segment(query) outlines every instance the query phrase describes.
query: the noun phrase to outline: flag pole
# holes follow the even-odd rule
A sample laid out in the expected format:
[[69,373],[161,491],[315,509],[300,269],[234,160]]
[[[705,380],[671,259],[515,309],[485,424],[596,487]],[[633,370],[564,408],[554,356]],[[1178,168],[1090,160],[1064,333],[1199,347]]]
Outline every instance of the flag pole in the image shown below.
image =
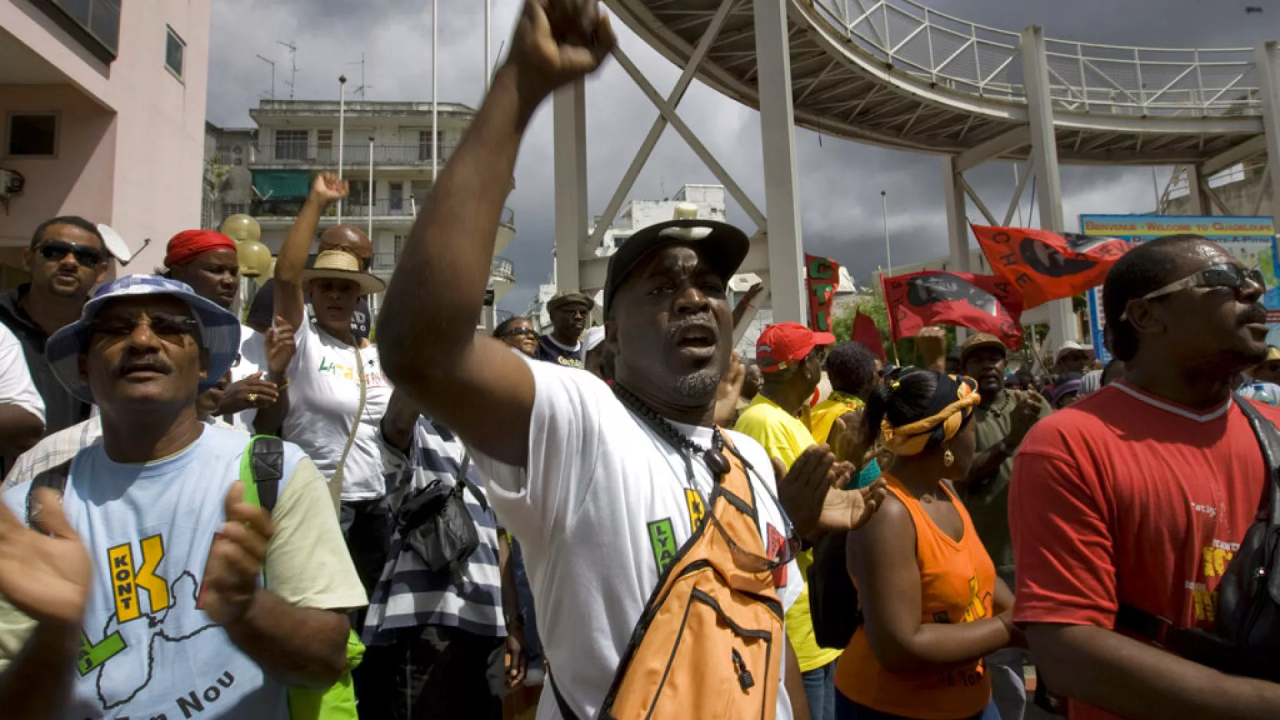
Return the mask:
[[893,352],[894,362],[896,366],[901,367],[900,361],[897,348],[897,336],[893,313],[888,306],[887,293],[885,285],[885,277],[883,268],[879,266],[877,269],[880,276],[882,299],[885,303],[886,311],[890,327],[890,344]]

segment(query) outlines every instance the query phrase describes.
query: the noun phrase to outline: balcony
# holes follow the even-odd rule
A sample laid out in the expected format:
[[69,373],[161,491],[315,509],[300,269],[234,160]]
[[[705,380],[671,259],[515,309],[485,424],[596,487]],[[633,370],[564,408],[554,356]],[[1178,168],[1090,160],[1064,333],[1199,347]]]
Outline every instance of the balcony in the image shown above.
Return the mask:
[[509,207],[504,207],[497,233],[494,252],[497,254],[504,252],[506,248],[515,236],[516,232],[514,224],[514,211]]
[[515,285],[514,268],[513,263],[505,257],[495,256],[492,262],[489,285],[494,295],[495,304]]
[[[366,201],[349,198],[343,202],[342,212],[343,222],[355,222],[367,220],[371,216],[377,224],[410,225],[415,217],[416,202],[413,198],[407,197],[400,200],[379,199],[374,201],[371,207]],[[305,198],[268,198],[255,200],[252,204],[250,214],[262,221],[274,221],[287,220],[290,225],[305,203]],[[331,205],[321,219],[321,223],[337,221],[337,205]]]
[[492,281],[498,282],[515,283],[513,263],[508,259],[497,255],[493,260],[491,267],[491,273],[490,277]]
[[[338,164],[339,147],[330,145],[321,146],[279,141],[273,144],[262,144],[253,149],[251,166],[259,166],[335,168]],[[412,144],[408,145],[373,145],[372,150],[374,168],[400,167],[430,168],[432,162],[430,145]],[[342,160],[345,168],[368,168],[370,161],[370,146],[366,144],[352,144],[345,147]],[[439,162],[441,169],[457,146],[451,144],[438,145]]]

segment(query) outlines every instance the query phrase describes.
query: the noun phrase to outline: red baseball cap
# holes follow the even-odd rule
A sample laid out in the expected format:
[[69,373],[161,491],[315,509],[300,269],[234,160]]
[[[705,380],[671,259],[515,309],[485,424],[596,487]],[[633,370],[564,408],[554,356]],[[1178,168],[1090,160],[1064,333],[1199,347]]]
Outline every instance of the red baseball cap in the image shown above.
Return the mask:
[[761,334],[756,343],[756,359],[761,371],[766,373],[780,371],[805,358],[817,347],[832,345],[837,341],[833,334],[825,332],[816,332],[798,323],[789,322],[767,326]]

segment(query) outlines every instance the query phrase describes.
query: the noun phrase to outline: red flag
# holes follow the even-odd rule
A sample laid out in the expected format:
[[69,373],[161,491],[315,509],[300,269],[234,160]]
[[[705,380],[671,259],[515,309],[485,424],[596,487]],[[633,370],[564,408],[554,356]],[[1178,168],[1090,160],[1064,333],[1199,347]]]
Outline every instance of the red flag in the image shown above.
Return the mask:
[[883,363],[887,363],[887,357],[884,350],[882,334],[871,317],[858,312],[855,317],[851,335],[852,340],[861,344],[878,357]]
[[1016,285],[1024,297],[1024,308],[1032,308],[1053,300],[1072,297],[1101,284],[1113,264],[1131,248],[1131,244],[1119,238],[1073,234],[1061,234],[1035,229],[976,226],[972,228],[993,271]]
[[1020,347],[1022,334],[1020,323],[1022,300],[1020,293],[1008,280],[994,276],[981,276],[962,273],[924,271],[906,275],[883,278],[884,294],[894,341],[913,336],[925,327],[936,324],[959,325],[998,336],[1011,348]]
[[805,254],[806,280],[809,302],[809,328],[819,332],[830,332],[832,324],[831,312],[834,299],[834,293],[839,284],[839,265],[831,259]]

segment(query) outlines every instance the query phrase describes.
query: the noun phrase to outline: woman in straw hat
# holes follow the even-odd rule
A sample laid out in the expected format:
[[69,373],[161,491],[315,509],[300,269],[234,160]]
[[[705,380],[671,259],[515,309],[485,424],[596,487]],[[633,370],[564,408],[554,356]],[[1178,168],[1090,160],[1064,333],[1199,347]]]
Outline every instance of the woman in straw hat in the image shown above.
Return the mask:
[[[274,295],[275,314],[296,328],[296,353],[290,365],[287,382],[289,403],[282,434],[305,450],[327,478],[339,509],[342,530],[366,591],[373,587],[386,560],[393,525],[382,474],[379,427],[393,390],[383,373],[376,345],[361,348],[350,324],[359,298],[385,289],[385,282],[364,271],[359,257],[344,249],[322,249],[311,268],[305,266],[320,216],[329,204],[348,195],[348,185],[327,171],[314,179],[309,196],[287,236],[276,261]],[[314,321],[307,320],[305,299],[309,296],[315,315]]]

